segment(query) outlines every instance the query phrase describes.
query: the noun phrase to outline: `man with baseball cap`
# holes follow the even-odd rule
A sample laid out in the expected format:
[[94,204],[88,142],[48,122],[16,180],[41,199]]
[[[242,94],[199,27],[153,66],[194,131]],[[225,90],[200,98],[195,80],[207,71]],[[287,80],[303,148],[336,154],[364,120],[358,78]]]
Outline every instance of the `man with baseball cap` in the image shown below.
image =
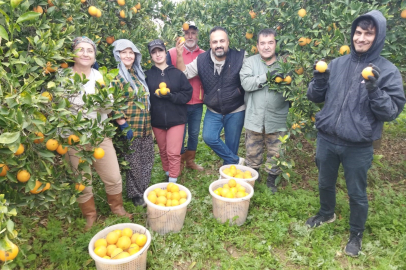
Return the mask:
[[[189,79],[189,81],[193,88],[193,92],[192,99],[187,104],[187,125],[185,125],[185,129],[183,141],[186,139],[186,131],[188,135],[187,146],[185,147],[185,143],[182,144],[181,157],[181,172],[186,164],[186,167],[194,170],[203,171],[203,167],[194,163],[198,143],[198,139],[203,109],[203,88],[199,76]],[[204,52],[204,50],[200,49],[197,43],[198,41],[198,29],[194,23],[195,22],[188,22],[189,27],[187,30],[183,30],[185,39],[184,49],[182,54],[185,64],[192,62],[198,55]],[[177,58],[177,53],[176,46],[168,51],[167,56],[167,64],[176,66]]]

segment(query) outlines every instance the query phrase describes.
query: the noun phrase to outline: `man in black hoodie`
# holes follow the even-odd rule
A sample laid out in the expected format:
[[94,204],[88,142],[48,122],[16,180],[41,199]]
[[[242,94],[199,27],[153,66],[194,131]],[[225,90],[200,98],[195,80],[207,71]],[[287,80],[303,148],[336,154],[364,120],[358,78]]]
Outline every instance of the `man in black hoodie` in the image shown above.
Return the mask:
[[[386,20],[380,11],[374,10],[359,17],[353,22],[351,30],[351,53],[331,61],[325,74],[315,70],[313,79],[309,85],[307,95],[310,100],[317,103],[325,102],[323,108],[316,116],[316,126],[318,133],[316,156],[316,162],[319,172],[320,211],[316,215],[308,219],[306,224],[311,227],[317,227],[324,223],[329,223],[334,221],[336,217],[335,213],[336,195],[335,187],[340,163],[342,164],[350,201],[350,237],[345,249],[346,254],[354,257],[358,256],[362,246],[362,238],[368,212],[368,200],[366,191],[367,183],[367,172],[371,165],[373,158],[373,142],[381,137],[384,122],[394,120],[402,111],[406,101],[404,95],[402,78],[398,69],[390,62],[380,55],[384,45],[386,34]],[[372,66],[373,76],[364,79],[360,73],[368,66]]]

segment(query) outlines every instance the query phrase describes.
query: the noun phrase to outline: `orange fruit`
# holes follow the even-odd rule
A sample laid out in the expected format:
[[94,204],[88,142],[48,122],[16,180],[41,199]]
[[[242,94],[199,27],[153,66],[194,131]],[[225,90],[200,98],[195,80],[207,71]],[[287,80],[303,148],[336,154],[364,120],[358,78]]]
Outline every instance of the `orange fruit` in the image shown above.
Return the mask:
[[100,247],[96,247],[94,250],[94,253],[100,257],[102,257],[106,256],[107,248],[104,246],[98,246]]
[[52,0],[49,0],[47,1],[49,6],[50,7],[54,6],[54,3],[53,5]]
[[132,245],[133,244],[136,242],[136,238],[141,234],[138,233],[134,233],[131,238]]
[[160,94],[162,95],[166,95],[171,91],[167,88],[163,88],[161,89],[160,90]]
[[122,235],[125,236],[129,237],[130,238],[132,237],[133,233],[132,229],[128,228],[126,228],[122,230]]
[[134,13],[137,13],[138,11],[136,7],[133,7],[132,9]]
[[25,147],[24,149],[24,145],[20,144],[18,149],[17,150],[14,154],[15,156],[22,155],[20,154],[24,153]]
[[42,137],[39,139],[35,139],[34,142],[35,143],[37,144],[43,142],[44,140],[44,134],[41,132],[35,132],[34,134],[38,137]]
[[304,70],[303,67],[298,67],[300,68],[295,69],[295,72],[299,75],[303,74]]
[[107,247],[107,243],[106,239],[102,238],[101,238],[97,240],[96,240],[94,244],[95,249],[96,248],[100,246],[104,246]]
[[180,190],[179,192],[180,198],[187,198],[187,194],[186,191]]
[[27,182],[30,178],[31,177],[30,173],[26,170],[20,170],[17,174],[17,179],[18,181],[23,183]]
[[[60,64],[61,68],[67,68],[70,66],[68,64],[64,62],[63,64],[62,62],[61,66]],[[72,18],[71,16],[70,18]]]
[[116,257],[115,255],[114,259],[121,259],[129,257],[131,255],[127,252],[123,252],[119,253]]
[[75,185],[75,189],[80,192],[84,190],[86,186],[81,183],[76,183]]
[[109,245],[115,245],[117,242],[119,237],[117,233],[113,231],[114,232],[109,232],[107,236],[106,235],[106,240]]
[[46,143],[46,148],[51,151],[55,151],[58,148],[59,144],[57,140],[53,139],[49,139]]
[[98,147],[100,148],[95,148],[94,152],[93,154],[94,158],[99,159],[103,158],[105,154],[105,152],[102,148]]
[[122,235],[122,231],[119,229],[118,229],[114,231],[118,236],[120,238]]
[[179,192],[173,192],[172,194],[172,198],[170,199],[175,200],[179,201],[181,197]]
[[305,16],[306,16],[307,13],[305,9],[301,8],[303,9],[301,9],[298,11],[298,15],[303,18]]
[[135,8],[138,10],[142,9],[141,8],[141,4],[139,2],[136,6],[135,4]]
[[111,256],[112,252],[118,247],[116,245],[112,244],[113,245],[108,245],[107,248],[106,254],[107,256]]
[[106,42],[109,44],[112,44],[115,40],[114,36],[111,36],[106,38]]
[[341,55],[348,54],[350,53],[350,47],[346,45],[344,45],[340,47],[339,51]]
[[252,39],[254,34],[252,33],[246,32],[245,38],[246,37],[248,39]]
[[4,164],[0,164],[0,176],[4,176],[6,175],[8,170],[9,170],[8,166]]
[[189,30],[189,24],[185,22],[182,26],[183,30],[186,30],[184,31]]
[[86,3],[86,0],[81,0],[81,3]]
[[402,18],[406,19],[406,9],[402,11],[401,14],[401,18]]
[[292,80],[293,79],[289,76],[286,76],[283,81],[287,84],[290,84]]
[[307,43],[307,39],[305,37],[301,37],[298,42],[299,42],[300,47],[301,46],[305,46]]
[[[67,18],[67,21],[70,22],[73,20],[73,17],[71,16]],[[62,67],[62,65],[61,66],[62,68],[65,68],[65,67]],[[66,64],[66,63],[65,63]],[[66,66],[67,67],[67,66]]]
[[40,191],[43,192],[49,189],[50,189],[51,185],[50,183],[46,183],[45,187]]
[[284,80],[282,78],[278,76],[278,77],[275,78],[275,82],[278,83],[282,82]]
[[249,13],[252,19],[254,19],[256,16],[256,14],[252,9]]
[[96,17],[99,18],[102,16],[102,13],[100,9],[97,9]]
[[185,38],[183,37],[179,37],[179,43],[181,43],[185,42]]
[[33,11],[38,13],[43,14],[43,8],[41,6],[37,6],[33,8]]
[[149,194],[147,198],[151,203],[155,204],[157,200],[157,196],[154,194]]
[[121,250],[125,250],[129,248],[131,244],[131,240],[130,237],[126,236],[121,236],[118,240],[116,244],[117,247],[123,249]]
[[90,6],[88,9],[88,13],[92,16],[96,16],[97,14],[98,9],[94,6]]
[[321,73],[324,73],[328,67],[327,63],[323,61],[318,61],[315,68]]
[[277,28],[277,31],[279,31],[281,30],[281,26],[279,26],[281,25],[277,26],[276,30]]
[[58,154],[63,155],[67,153],[68,149],[68,147],[63,147],[61,143],[56,150]]
[[362,77],[367,80],[369,80],[368,77],[369,76],[375,77],[374,76],[374,74],[372,72],[372,67],[366,67],[362,72]]
[[76,143],[77,141],[78,143],[80,139],[79,138],[79,137],[73,134],[69,136],[68,139],[68,144],[71,145],[75,142]]
[[[179,201],[179,205],[185,203],[186,202],[186,198],[181,198]],[[218,195],[218,194],[217,193],[217,195]]]
[[30,192],[30,193],[35,194],[37,194],[41,192],[42,191],[38,191],[38,189],[42,184],[40,181],[36,180],[36,182],[35,186]]
[[161,82],[159,85],[159,88],[162,89],[167,87],[166,83],[165,82]]
[[123,6],[125,5],[125,1],[123,0],[117,0],[118,5]]
[[256,46],[252,46],[251,51],[251,52],[255,54],[258,53],[258,50]]
[[230,179],[228,182],[228,186],[231,187],[231,188],[236,186],[236,184],[237,184],[235,179]]
[[111,259],[118,259],[116,258],[120,255],[119,254],[123,253],[123,250],[120,248],[116,248],[111,254]]
[[8,251],[0,250],[0,261],[4,261],[2,262],[8,261],[16,259],[15,258],[18,254],[19,250],[18,246],[13,243],[11,245],[11,252],[9,249]]
[[179,187],[175,184],[174,184],[170,186],[170,192],[174,193],[175,192],[179,192]]
[[126,18],[126,15],[124,10],[121,10],[120,13],[120,17],[122,18]]
[[140,250],[140,247],[136,244],[131,244],[128,250],[128,252],[131,256],[132,255],[136,253]]
[[143,234],[139,234],[137,238],[136,239],[135,243],[140,247],[142,247],[146,244],[147,240],[147,237]]

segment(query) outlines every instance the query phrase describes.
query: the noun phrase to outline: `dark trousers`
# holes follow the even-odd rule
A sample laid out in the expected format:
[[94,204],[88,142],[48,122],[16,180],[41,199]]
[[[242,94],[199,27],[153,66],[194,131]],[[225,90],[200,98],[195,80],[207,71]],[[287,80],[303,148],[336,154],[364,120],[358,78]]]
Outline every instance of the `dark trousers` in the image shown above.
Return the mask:
[[367,185],[367,172],[371,165],[373,158],[373,147],[352,147],[335,145],[319,137],[317,138],[316,162],[319,172],[319,179],[320,209],[319,213],[322,215],[331,215],[335,212],[336,198],[336,184],[340,162],[343,166],[344,170],[344,175],[350,200],[350,231],[355,232],[363,232],[365,228],[365,224],[368,213],[368,200],[366,191]]

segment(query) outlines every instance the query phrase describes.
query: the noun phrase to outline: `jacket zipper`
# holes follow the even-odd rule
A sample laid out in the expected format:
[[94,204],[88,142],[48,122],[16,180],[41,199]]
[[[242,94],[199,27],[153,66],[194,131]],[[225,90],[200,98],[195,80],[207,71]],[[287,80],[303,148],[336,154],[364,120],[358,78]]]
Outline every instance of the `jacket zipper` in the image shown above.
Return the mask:
[[[341,106],[339,115],[335,125],[335,129],[337,129],[337,126],[341,118],[341,112],[346,102],[349,95],[350,90],[349,88],[347,92],[344,100],[342,106]],[[360,58],[362,57],[359,57],[358,60],[355,70],[356,70],[360,62]]]

